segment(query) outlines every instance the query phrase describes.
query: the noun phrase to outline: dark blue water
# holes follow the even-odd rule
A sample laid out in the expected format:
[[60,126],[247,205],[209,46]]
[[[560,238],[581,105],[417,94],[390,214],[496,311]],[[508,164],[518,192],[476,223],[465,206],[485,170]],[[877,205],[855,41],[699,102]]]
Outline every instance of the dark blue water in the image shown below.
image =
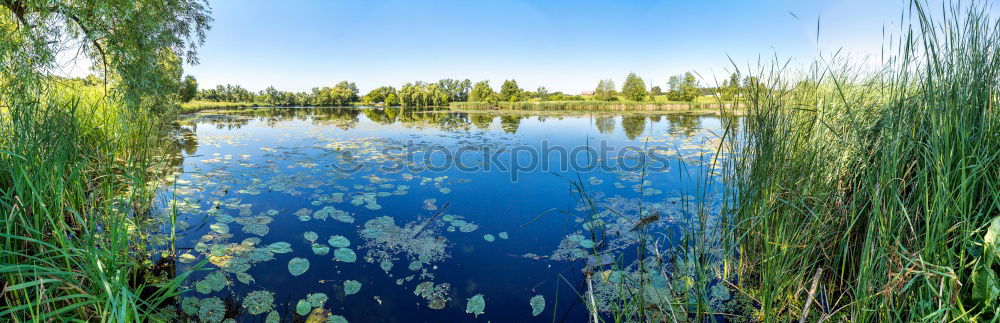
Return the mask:
[[[556,257],[561,241],[575,233],[590,239],[576,248],[606,254],[625,266],[636,259],[637,242],[624,238],[639,218],[655,215],[659,218],[643,230],[660,239],[653,243],[676,240],[685,212],[674,206],[699,194],[698,177],[708,171],[714,138],[721,133],[723,119],[709,116],[663,115],[465,113],[372,108],[313,109],[291,108],[223,114],[200,113],[181,122],[186,134],[176,184],[165,188],[164,197],[176,196],[175,203],[165,203],[165,209],[177,209],[178,275],[208,258],[205,269],[191,274],[184,295],[190,305],[215,297],[227,305],[223,316],[241,321],[264,321],[267,316],[285,321],[302,320],[295,307],[311,293],[324,293],[328,299],[318,308],[353,322],[540,321],[584,322],[589,312],[581,297],[587,290],[583,272],[589,257]],[[336,234],[348,238],[356,262],[337,261],[327,239]],[[367,230],[370,240],[362,236],[366,222],[386,215],[401,229],[394,237],[380,230]],[[422,282],[443,283],[436,310],[429,307],[430,300],[413,293]],[[273,306],[247,307],[245,299],[250,292],[273,295]],[[486,307],[480,315],[467,313],[467,299],[481,293]],[[313,214],[330,206],[354,222],[318,218]],[[307,259],[310,267],[298,277],[289,272],[289,261],[295,258]],[[535,294],[544,297],[545,308],[535,317],[528,302]],[[304,234],[313,231],[318,237],[314,243],[330,249],[324,256],[316,253]],[[215,271],[225,277],[224,285],[198,284]],[[619,221],[618,227],[600,230],[584,225],[599,217],[604,225]],[[269,244],[287,242],[292,252],[271,254]],[[361,283],[359,292],[345,296],[344,282],[350,280]],[[475,224],[476,230],[464,233],[457,219]],[[192,318],[200,316],[197,306],[187,306]],[[381,268],[385,259],[393,263],[388,273]],[[407,268],[415,261],[421,262],[418,270]]]

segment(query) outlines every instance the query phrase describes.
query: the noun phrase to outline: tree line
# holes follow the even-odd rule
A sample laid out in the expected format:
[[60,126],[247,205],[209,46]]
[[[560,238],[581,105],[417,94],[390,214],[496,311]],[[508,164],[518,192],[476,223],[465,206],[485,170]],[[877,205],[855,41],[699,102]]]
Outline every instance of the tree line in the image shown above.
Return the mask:
[[[294,92],[277,90],[272,86],[260,91],[254,92],[237,85],[229,84],[198,90],[196,78],[187,75],[182,82],[179,97],[184,103],[193,99],[221,102],[252,102],[278,106],[344,106],[356,104],[413,107],[442,106],[454,102],[485,102],[493,104],[533,100],[542,101],[583,101],[586,95],[575,95],[558,92],[550,92],[543,85],[532,91],[522,89],[515,80],[505,80],[497,92],[486,79],[473,84],[470,80],[444,79],[435,82],[418,81],[407,83],[398,89],[392,86],[380,86],[361,96],[354,82],[342,81],[331,87],[314,88],[309,92]],[[634,73],[629,73],[619,91],[612,79],[600,80],[592,95],[594,100],[605,101],[631,101],[635,102],[652,101],[659,96],[665,96],[668,101],[692,101],[702,95],[716,95],[725,101],[734,100],[742,88],[754,83],[750,78],[741,79],[739,73],[734,73],[718,87],[701,87],[692,71],[668,77],[667,92],[657,85],[647,89],[645,81]]]

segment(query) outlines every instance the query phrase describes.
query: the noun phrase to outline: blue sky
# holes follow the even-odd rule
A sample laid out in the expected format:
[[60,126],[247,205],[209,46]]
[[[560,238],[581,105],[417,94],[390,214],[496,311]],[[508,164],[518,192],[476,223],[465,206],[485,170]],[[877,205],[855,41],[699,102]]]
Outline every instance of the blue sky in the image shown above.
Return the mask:
[[[843,49],[858,56],[879,52],[883,30],[898,31],[901,11],[907,6],[905,0],[777,1],[609,1],[439,0],[417,1],[379,0],[355,1],[293,1],[221,0],[211,2],[215,23],[199,53],[200,65],[185,67],[187,73],[196,76],[202,88],[228,83],[239,84],[256,91],[271,85],[284,90],[305,91],[316,86],[329,86],[344,79],[356,82],[363,93],[380,85],[398,86],[414,80],[435,81],[442,78],[489,80],[496,89],[504,79],[516,79],[522,88],[533,90],[542,84],[552,91],[575,93],[593,88],[601,78],[612,78],[620,85],[629,71],[639,74],[648,84],[664,86],[669,76],[691,70],[699,72],[708,84],[731,69],[730,58],[743,65],[757,61],[758,56],[792,58],[804,64],[820,53]],[[816,38],[817,19],[820,23],[819,44]]]

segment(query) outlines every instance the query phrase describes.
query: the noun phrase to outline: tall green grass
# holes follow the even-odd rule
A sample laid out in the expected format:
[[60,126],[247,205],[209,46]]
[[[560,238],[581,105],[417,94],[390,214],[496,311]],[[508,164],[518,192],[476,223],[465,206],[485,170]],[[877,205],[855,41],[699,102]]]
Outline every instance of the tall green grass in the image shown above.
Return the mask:
[[1000,20],[989,15],[988,4],[978,3],[963,7],[954,2],[932,12],[923,1],[913,1],[906,16],[909,20],[897,39],[887,41],[885,63],[873,71],[845,58],[835,57],[821,60],[804,73],[793,73],[780,61],[747,72],[762,81],[756,88],[745,89],[747,109],[731,185],[736,204],[728,221],[737,269],[729,280],[756,304],[751,318],[765,321],[814,320],[890,321],[987,321],[1000,319],[997,235],[1000,231],[1000,115],[996,109],[1000,87]]
[[28,78],[19,80],[30,93],[3,91],[2,101],[5,106],[0,113],[0,230],[0,278],[4,284],[0,302],[0,317],[16,321],[144,321],[156,319],[162,304],[174,296],[181,277],[173,277],[173,270],[155,271],[150,261],[151,250],[145,238],[149,227],[149,210],[153,192],[152,170],[163,160],[168,116],[153,115],[146,109],[129,108],[115,99],[114,93],[59,79],[34,80]]

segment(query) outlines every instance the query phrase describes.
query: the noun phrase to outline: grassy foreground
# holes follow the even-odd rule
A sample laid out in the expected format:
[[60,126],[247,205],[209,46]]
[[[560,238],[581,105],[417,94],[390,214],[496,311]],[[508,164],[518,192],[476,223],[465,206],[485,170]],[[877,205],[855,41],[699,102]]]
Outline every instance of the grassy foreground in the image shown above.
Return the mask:
[[997,106],[1000,90],[1000,21],[981,4],[965,7],[951,6],[932,14],[917,0],[910,8],[913,22],[887,50],[895,52],[883,67],[869,73],[837,57],[816,63],[804,76],[787,71],[779,61],[751,73],[763,81],[759,88],[748,90],[745,125],[731,184],[735,204],[727,224],[734,271],[726,279],[754,302],[752,319],[765,321],[814,320],[848,321],[988,321],[1000,319],[1000,280],[997,275],[1000,262],[1000,115]]
[[152,253],[148,233],[152,232],[149,210],[155,183],[152,177],[165,161],[170,115],[156,115],[147,110],[130,109],[101,88],[70,81],[44,81],[34,94],[42,100],[25,100],[5,94],[5,102],[15,102],[17,108],[0,110],[0,208],[4,215],[0,221],[0,276],[4,283],[0,306],[0,316],[17,321],[59,321],[72,318],[88,320],[141,321],[157,318],[162,304],[175,294],[182,277],[173,277],[173,270],[157,271],[150,261]]

